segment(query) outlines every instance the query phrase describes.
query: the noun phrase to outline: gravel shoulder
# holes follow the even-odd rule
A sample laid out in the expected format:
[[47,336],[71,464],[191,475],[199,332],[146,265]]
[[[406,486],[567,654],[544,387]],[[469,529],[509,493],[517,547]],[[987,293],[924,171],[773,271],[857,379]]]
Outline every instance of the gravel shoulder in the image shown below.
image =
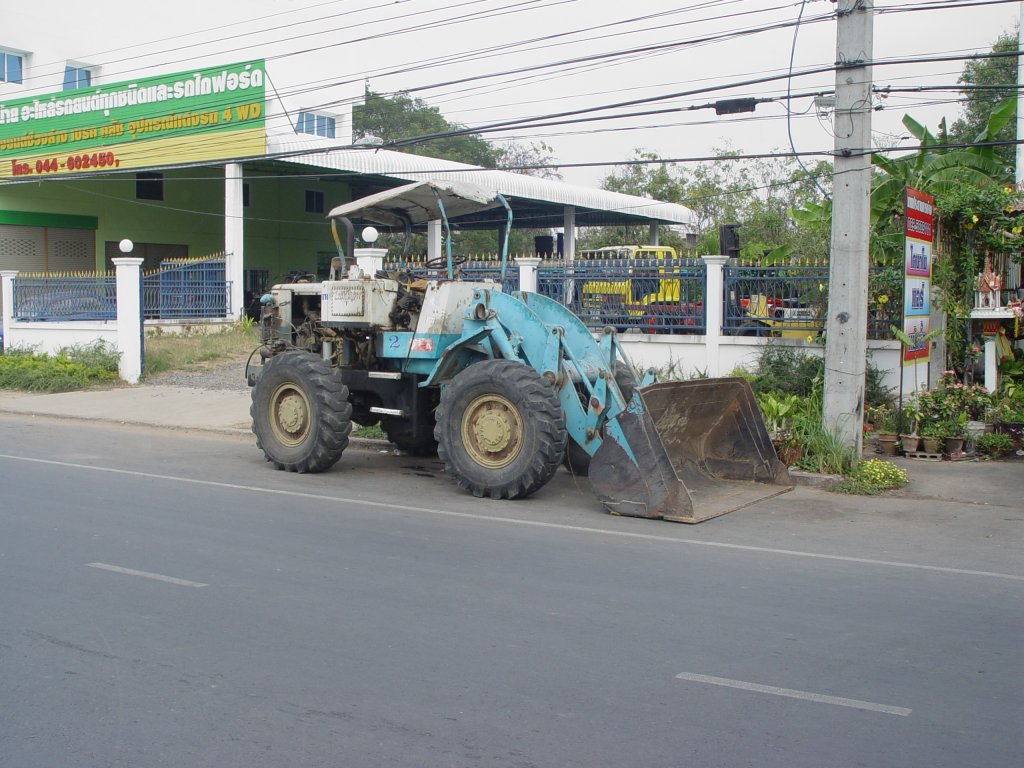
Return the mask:
[[249,355],[245,354],[200,365],[188,370],[173,370],[145,376],[142,383],[146,386],[168,386],[223,391],[243,391],[248,389],[245,378],[245,368]]

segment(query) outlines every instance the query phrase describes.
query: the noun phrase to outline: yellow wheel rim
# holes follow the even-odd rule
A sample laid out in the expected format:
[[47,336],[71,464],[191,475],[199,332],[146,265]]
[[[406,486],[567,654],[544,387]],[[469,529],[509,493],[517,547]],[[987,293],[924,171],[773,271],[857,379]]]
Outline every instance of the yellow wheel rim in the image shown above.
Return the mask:
[[517,408],[507,399],[495,394],[488,394],[475,398],[464,411],[461,426],[462,443],[471,459],[481,466],[491,469],[500,469],[512,463],[522,449],[523,433],[523,423]]
[[301,389],[292,383],[287,383],[277,386],[270,399],[268,416],[272,431],[278,442],[288,447],[298,446],[307,439],[311,429],[312,409],[309,399]]

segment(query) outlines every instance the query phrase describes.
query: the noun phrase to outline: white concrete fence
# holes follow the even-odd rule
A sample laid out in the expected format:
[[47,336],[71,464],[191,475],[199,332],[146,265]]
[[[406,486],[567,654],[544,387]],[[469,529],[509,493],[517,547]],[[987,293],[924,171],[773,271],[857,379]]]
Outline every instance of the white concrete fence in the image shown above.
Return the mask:
[[[51,355],[66,347],[89,344],[102,340],[115,347],[120,356],[119,375],[126,383],[138,383],[143,370],[144,334],[141,300],[141,258],[115,258],[117,289],[117,320],[45,322],[16,320],[13,316],[15,271],[1,271],[4,339],[6,348],[31,348]],[[677,335],[626,333],[619,338],[635,365],[645,369],[651,367],[680,377],[725,376],[738,367],[754,370],[761,347],[767,343],[802,349],[812,355],[823,356],[822,346],[799,339],[726,336],[721,334],[723,301],[707,301],[706,335]],[[882,372],[884,385],[898,391],[902,372],[904,394],[927,388],[927,363],[911,369],[900,366],[900,344],[895,341],[868,341],[868,352],[871,362]],[[723,269],[727,256],[703,257],[707,265],[706,296],[721,296],[723,292]],[[522,290],[537,292],[537,268],[542,260],[535,258],[517,259]],[[224,324],[225,320],[200,321],[200,323]]]

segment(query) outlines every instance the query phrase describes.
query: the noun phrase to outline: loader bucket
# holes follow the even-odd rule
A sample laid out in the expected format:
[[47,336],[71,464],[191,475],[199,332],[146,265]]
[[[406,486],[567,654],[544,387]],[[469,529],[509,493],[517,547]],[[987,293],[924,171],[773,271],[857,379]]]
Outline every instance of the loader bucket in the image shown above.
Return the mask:
[[606,437],[593,457],[589,476],[599,498],[613,514],[657,518],[695,524],[790,490],[793,484],[784,465],[778,460],[748,382],[739,378],[657,383],[638,391],[643,409],[632,408],[609,422]]

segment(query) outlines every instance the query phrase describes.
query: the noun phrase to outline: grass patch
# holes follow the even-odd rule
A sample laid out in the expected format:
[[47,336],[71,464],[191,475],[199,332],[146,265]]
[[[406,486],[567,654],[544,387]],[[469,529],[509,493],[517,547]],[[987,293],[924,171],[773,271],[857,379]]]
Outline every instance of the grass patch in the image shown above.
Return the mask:
[[362,426],[354,427],[351,433],[353,437],[372,439],[387,440],[386,435],[378,424],[369,426]]
[[30,350],[13,349],[0,356],[0,389],[53,393],[78,390],[118,380],[119,354],[111,347],[100,340],[92,344],[75,346],[62,349],[55,355],[40,354]]
[[175,370],[187,370],[199,368],[208,363],[236,359],[249,354],[259,345],[259,335],[251,324],[239,323],[216,332],[188,331],[178,334],[163,333],[158,330],[147,334],[145,341],[145,374],[153,374]]
[[797,467],[806,471],[824,474],[848,474],[856,464],[856,457],[852,448],[845,444],[836,432],[826,429],[822,423],[818,414],[812,412],[796,420],[795,439],[803,449],[803,455],[796,462]]

